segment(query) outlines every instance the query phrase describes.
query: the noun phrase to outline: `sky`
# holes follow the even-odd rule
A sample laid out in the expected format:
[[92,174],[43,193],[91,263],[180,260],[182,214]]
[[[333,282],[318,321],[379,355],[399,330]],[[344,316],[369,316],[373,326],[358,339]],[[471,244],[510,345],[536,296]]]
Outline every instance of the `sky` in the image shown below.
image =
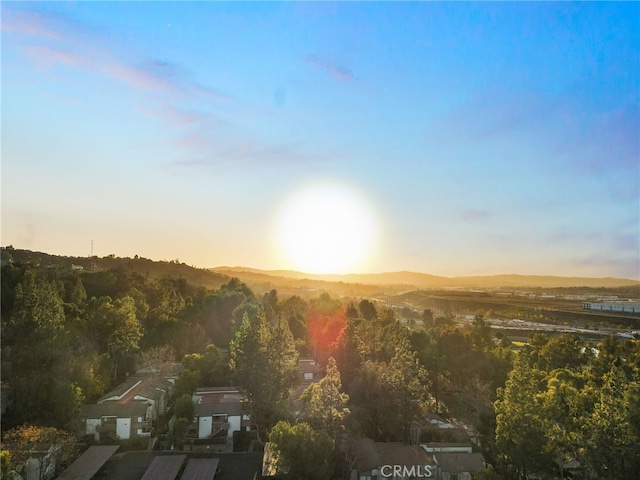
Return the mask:
[[293,269],[314,273],[369,273],[407,270],[445,276],[515,274],[640,278],[640,3],[292,2],[1,2],[2,53],[2,245],[70,256],[109,255],[175,260],[199,267],[242,266],[266,269]]

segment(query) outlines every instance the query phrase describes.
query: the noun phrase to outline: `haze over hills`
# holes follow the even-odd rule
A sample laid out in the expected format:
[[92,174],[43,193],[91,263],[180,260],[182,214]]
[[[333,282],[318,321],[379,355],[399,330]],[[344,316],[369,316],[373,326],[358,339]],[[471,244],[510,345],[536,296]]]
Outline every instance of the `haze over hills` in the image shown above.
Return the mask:
[[154,277],[165,276],[183,277],[196,284],[216,288],[228,281],[234,276],[260,291],[272,288],[279,289],[283,287],[338,290],[344,292],[355,290],[368,292],[375,287],[383,287],[395,290],[457,288],[477,288],[488,289],[504,287],[511,288],[548,288],[569,287],[612,288],[630,286],[640,286],[640,281],[636,280],[610,277],[602,278],[525,275],[510,274],[487,276],[446,277],[408,271],[390,272],[374,274],[312,274],[288,270],[264,270],[247,267],[234,267],[196,268],[177,261],[156,261],[141,257],[131,258],[110,256],[102,257],[78,257],[62,256],[10,247],[2,247],[2,264],[8,261],[37,263],[45,265],[80,265],[88,272],[92,265],[100,270],[119,268],[125,268]]
[[217,267],[210,270],[223,274],[237,276],[242,279],[243,276],[254,276],[285,278],[300,280],[304,279],[317,281],[349,283],[367,285],[392,286],[411,286],[421,288],[489,288],[512,287],[539,287],[546,288],[569,287],[591,287],[612,288],[616,287],[640,285],[640,281],[636,280],[606,277],[602,278],[528,275],[509,274],[485,276],[446,277],[408,271],[390,272],[374,274],[310,274],[301,272],[285,270],[263,270],[246,267]]

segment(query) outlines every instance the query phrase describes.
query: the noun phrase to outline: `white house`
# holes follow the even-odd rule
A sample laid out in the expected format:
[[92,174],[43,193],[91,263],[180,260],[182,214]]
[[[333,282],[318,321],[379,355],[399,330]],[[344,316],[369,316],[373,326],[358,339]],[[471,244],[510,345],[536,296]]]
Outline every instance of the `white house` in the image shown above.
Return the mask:
[[150,436],[151,424],[151,407],[146,401],[133,401],[126,403],[119,403],[109,402],[101,404],[81,405],[79,418],[80,424],[80,432],[85,435],[94,435],[97,441],[108,437],[118,440],[128,440],[133,438]]
[[240,392],[237,387],[211,387],[197,389],[192,398],[195,405],[195,420],[197,424],[197,439],[226,438],[227,442],[232,441],[234,431],[249,430],[251,425],[248,409],[248,402],[246,396]]

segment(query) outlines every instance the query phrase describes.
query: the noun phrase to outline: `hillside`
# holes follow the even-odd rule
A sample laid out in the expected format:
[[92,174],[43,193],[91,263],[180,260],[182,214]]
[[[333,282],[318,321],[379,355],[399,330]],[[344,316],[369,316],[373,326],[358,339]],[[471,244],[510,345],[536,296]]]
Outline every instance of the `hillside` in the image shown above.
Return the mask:
[[192,284],[209,288],[218,288],[232,278],[222,273],[194,267],[175,261],[155,261],[140,257],[135,258],[110,256],[102,257],[76,257],[55,255],[27,250],[2,247],[1,252],[2,265],[9,262],[20,263],[30,263],[45,266],[62,266],[70,268],[74,265],[86,272],[110,270],[122,268],[132,272],[147,276],[151,279],[163,277],[174,277],[183,278]]
[[10,261],[24,263],[29,262],[42,265],[79,266],[86,272],[122,268],[153,278],[169,276],[184,278],[194,285],[217,288],[226,283],[233,277],[237,277],[259,293],[274,289],[286,295],[312,296],[324,292],[348,296],[368,296],[386,292],[400,292],[418,289],[436,289],[469,288],[488,289],[511,288],[567,288],[571,287],[612,288],[640,285],[640,281],[628,279],[521,275],[511,274],[487,276],[446,277],[407,271],[372,274],[314,274],[285,270],[263,270],[246,267],[218,267],[209,269],[193,267],[177,261],[155,261],[141,257],[78,257],[62,256],[9,247],[2,247],[2,265]]
[[383,287],[452,288],[475,288],[492,289],[506,287],[535,288],[583,287],[598,288],[612,288],[626,286],[640,285],[640,281],[627,279],[611,278],[570,277],[523,275],[510,274],[487,276],[445,277],[406,271],[371,274],[351,274],[343,275],[309,274],[294,271],[280,270],[267,271],[243,267],[216,267],[213,271],[242,278],[260,278],[264,281],[280,282],[284,279],[356,284],[367,286],[375,285]]

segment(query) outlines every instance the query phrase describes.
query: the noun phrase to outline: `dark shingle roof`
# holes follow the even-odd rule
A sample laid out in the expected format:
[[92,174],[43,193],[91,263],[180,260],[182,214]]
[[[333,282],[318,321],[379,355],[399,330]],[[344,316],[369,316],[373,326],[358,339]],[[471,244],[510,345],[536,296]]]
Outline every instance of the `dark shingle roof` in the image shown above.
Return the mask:
[[485,460],[481,453],[434,453],[434,457],[440,468],[443,472],[452,473],[470,472],[473,473],[485,467]]
[[99,404],[82,405],[80,409],[80,417],[95,419],[105,416],[115,416],[120,418],[141,417],[145,417],[148,406],[145,401],[136,401],[133,402],[122,404],[110,402]]

